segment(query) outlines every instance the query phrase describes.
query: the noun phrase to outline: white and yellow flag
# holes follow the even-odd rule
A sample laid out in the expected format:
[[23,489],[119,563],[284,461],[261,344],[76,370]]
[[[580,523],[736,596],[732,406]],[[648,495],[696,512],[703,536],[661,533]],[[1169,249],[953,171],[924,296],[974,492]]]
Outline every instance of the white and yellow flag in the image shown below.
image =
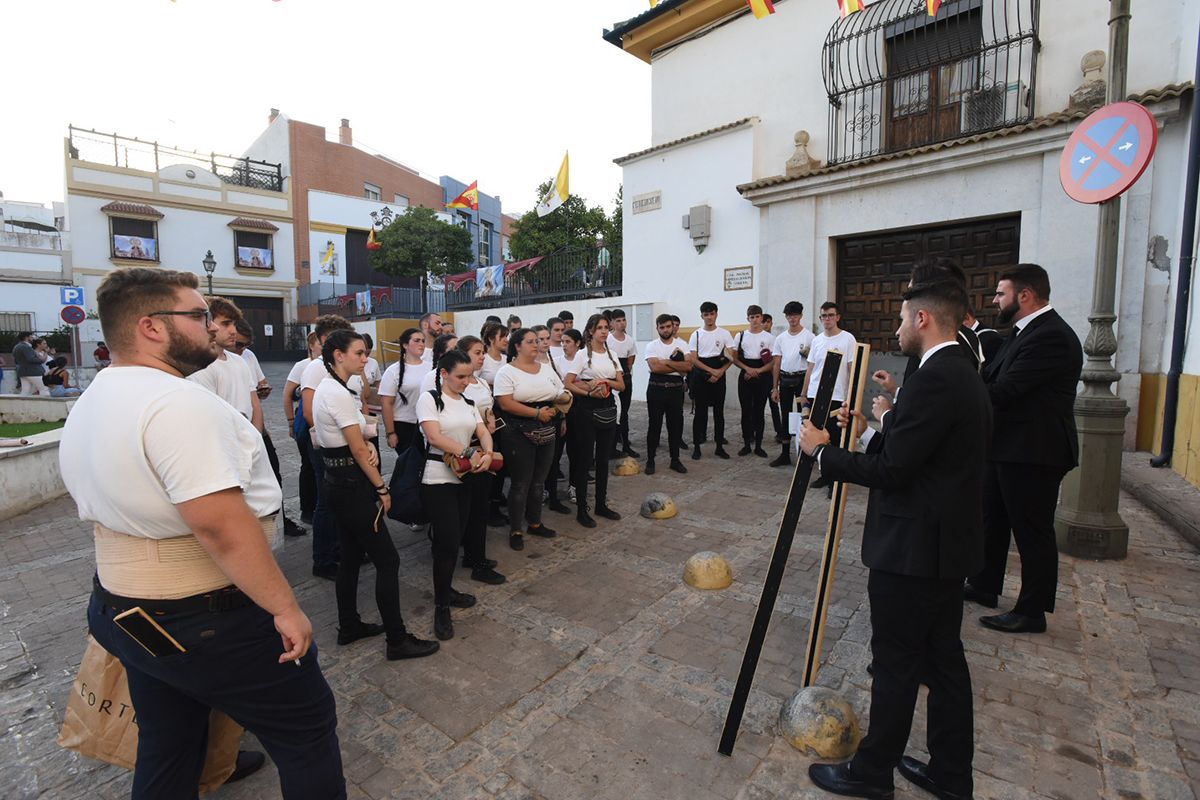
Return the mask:
[[544,197],[538,202],[537,211],[539,217],[543,217],[551,213],[564,203],[569,195],[569,152],[565,155],[553,185]]

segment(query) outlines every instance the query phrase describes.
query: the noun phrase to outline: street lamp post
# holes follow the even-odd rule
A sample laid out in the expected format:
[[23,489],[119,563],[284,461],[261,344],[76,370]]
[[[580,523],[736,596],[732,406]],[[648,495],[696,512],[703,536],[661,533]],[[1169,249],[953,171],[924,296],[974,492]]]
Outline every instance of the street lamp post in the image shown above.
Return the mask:
[[212,297],[213,293],[212,277],[216,267],[216,262],[211,251],[212,250],[208,250],[205,257],[202,261],[202,265],[207,275],[208,295]]

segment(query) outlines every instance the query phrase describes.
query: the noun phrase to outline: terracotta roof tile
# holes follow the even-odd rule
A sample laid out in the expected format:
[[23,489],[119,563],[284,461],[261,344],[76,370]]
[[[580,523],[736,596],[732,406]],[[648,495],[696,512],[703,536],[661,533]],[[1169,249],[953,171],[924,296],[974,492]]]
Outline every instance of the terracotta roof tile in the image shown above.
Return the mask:
[[656,152],[668,149],[683,143],[689,142],[718,133],[747,125],[758,120],[756,116],[751,116],[670,141],[639,151],[634,152],[614,159],[615,164],[622,165],[637,158]]
[[228,223],[228,227],[237,228],[261,230],[273,232],[277,232],[279,228],[269,221],[258,219],[238,217]]
[[113,215],[135,215],[145,217],[152,217],[160,220],[164,215],[159,211],[148,205],[123,201],[115,201],[107,204],[100,209],[102,213]]

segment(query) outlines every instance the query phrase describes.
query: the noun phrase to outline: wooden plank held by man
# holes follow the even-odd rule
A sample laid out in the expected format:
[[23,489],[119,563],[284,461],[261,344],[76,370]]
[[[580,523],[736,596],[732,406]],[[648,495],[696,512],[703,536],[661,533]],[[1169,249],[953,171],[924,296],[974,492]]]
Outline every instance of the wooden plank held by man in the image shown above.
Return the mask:
[[[814,460],[802,454],[797,460],[777,538],[730,705],[718,749],[719,754],[730,756],[736,739],[781,583],[812,473]],[[811,410],[810,420],[814,426],[824,428],[829,421],[833,393],[844,355],[837,350],[829,350]]]
[[[848,484],[839,481],[832,484],[832,496],[817,583],[801,685],[807,687],[814,685],[820,665],[820,656],[825,633],[825,627],[844,521]],[[834,431],[838,447],[852,452],[858,444],[852,412],[861,410],[869,371],[870,345],[859,342],[856,349],[853,372],[847,398],[851,415],[851,425]]]

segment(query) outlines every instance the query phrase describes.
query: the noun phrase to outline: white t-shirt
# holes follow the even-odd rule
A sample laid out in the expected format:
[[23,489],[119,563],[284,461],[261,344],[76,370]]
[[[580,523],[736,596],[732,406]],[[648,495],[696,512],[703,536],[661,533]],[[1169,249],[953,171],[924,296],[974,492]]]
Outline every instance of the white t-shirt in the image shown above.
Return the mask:
[[501,368],[506,365],[503,359],[499,360],[493,360],[489,354],[485,353],[483,365],[478,373],[478,377],[487,382],[490,386],[494,386],[496,376]]
[[719,356],[724,356],[726,348],[734,348],[733,336],[724,328],[718,327],[712,332],[699,328],[694,331],[689,340],[689,345],[692,351],[696,352],[697,358],[709,358]]
[[746,330],[739,333],[734,339],[734,344],[732,348],[736,352],[740,344],[742,352],[739,357],[743,360],[751,359],[760,360],[763,349],[771,353],[775,337],[770,332],[763,330],[756,334]]
[[342,447],[348,444],[342,429],[356,424],[366,438],[366,421],[361,409],[361,401],[353,395],[332,376],[327,376],[315,390],[313,401],[314,433],[317,447],[328,448]]
[[587,381],[600,380],[613,381],[621,368],[619,362],[614,365],[615,355],[610,359],[609,355],[602,352],[591,352],[591,365],[588,364],[588,353],[586,349],[580,351],[573,363],[571,369],[578,379]]
[[521,403],[547,402],[552,401],[563,393],[563,383],[548,364],[541,364],[538,374],[530,374],[511,364],[507,364],[497,373],[493,390],[493,396],[498,397],[507,395]]
[[[463,393],[467,397],[473,401],[482,416],[484,411],[492,409],[494,400],[491,390],[487,383],[481,379],[476,379],[475,383],[469,383]],[[423,396],[435,388],[436,371],[432,370],[421,379],[420,395]]]
[[814,338],[813,334],[809,329],[805,328],[795,335],[785,331],[776,337],[772,350],[773,355],[780,359],[780,371],[792,373],[807,371],[807,355]]
[[[686,357],[691,350],[688,343],[678,338],[674,338],[671,342],[663,342],[659,337],[645,346],[644,358],[648,361],[652,358],[664,361],[669,361],[672,354],[677,350]],[[670,379],[674,378],[683,381],[684,375],[680,373],[665,374],[661,373],[652,373],[652,377],[656,380],[661,379]]]
[[[401,362],[397,361],[388,367],[383,374],[378,392],[382,396],[391,396],[396,398],[394,405],[394,421],[417,424],[416,409],[417,396],[421,391],[421,384],[426,375],[431,373],[431,367],[425,363],[417,365],[406,364],[402,383],[400,382],[399,369]],[[406,402],[400,400],[401,394]]]
[[250,368],[241,356],[227,351],[224,359],[218,358],[207,367],[189,376],[188,380],[206,388],[230,404],[247,419],[251,418],[253,409],[251,395],[257,387]]
[[290,370],[285,382],[300,385],[305,369],[315,360],[320,359],[310,359],[306,358],[297,362]]
[[556,364],[565,360],[565,355],[563,347],[560,345],[551,344],[549,348],[549,354]]
[[242,350],[241,356],[249,368],[256,387],[260,381],[265,380],[265,375],[255,354],[248,348]]
[[553,366],[556,373],[560,378],[564,378],[568,374],[572,372],[577,375],[583,367],[582,362],[585,357],[581,351],[577,351],[573,357],[569,359],[561,352],[553,356]]
[[843,356],[839,373],[832,397],[836,401],[845,401],[849,383],[850,370],[855,355],[856,339],[850,332],[842,330],[832,338],[823,332],[814,337],[808,357],[809,385],[807,397],[811,399],[815,397],[821,379],[826,352],[830,350],[839,350]]
[[[326,368],[322,358],[315,358],[308,362],[304,369],[299,382],[302,391],[308,389],[315,391],[324,379],[331,376]],[[361,375],[352,375],[346,382],[348,387],[356,392],[361,400],[363,385]]]
[[429,367],[432,368],[433,363],[432,358],[433,341],[429,338],[427,345],[422,354],[421,359],[424,364]]
[[[423,393],[416,404],[417,419],[421,423],[428,421],[438,421],[441,433],[464,447],[470,443],[477,426],[483,422],[478,409],[460,398],[452,398],[449,394],[442,393],[443,408],[439,413],[433,394]],[[441,461],[427,461],[422,481],[426,485],[436,484],[461,483],[460,479]],[[431,455],[441,456],[443,451],[431,445],[429,451]]]
[[59,449],[60,471],[65,485],[77,504],[80,518],[133,536],[160,539],[187,535],[191,532],[174,505],[234,487],[241,489],[245,501],[255,515],[262,518],[280,510],[283,495],[272,471],[261,435],[241,414],[200,385],[151,367],[111,367],[98,372],[87,391],[76,400],[64,428]]
[[623,341],[619,340],[614,333],[609,332],[606,343],[609,350],[618,361],[623,358],[635,359],[637,355],[637,347],[636,342],[632,336],[626,333]]
[[365,368],[365,373],[368,385],[375,386],[380,383],[382,374],[379,364],[374,358],[368,356]]

